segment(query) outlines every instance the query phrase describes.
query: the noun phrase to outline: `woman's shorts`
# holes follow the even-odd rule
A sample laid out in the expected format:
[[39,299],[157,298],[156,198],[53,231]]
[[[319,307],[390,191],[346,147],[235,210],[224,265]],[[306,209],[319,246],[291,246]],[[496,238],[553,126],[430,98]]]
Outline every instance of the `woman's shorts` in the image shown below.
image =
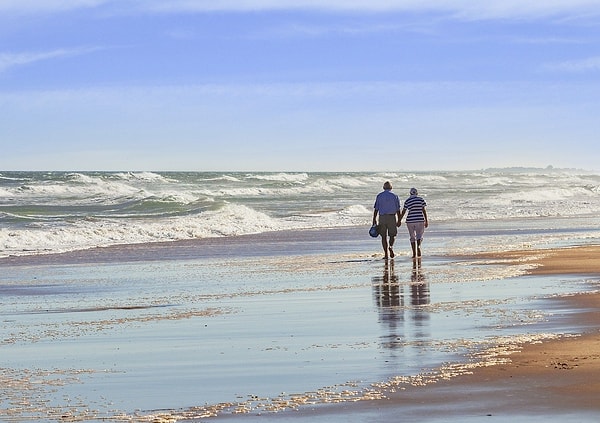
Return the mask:
[[424,222],[411,222],[413,223],[408,223],[406,224],[407,226],[411,242],[415,242],[417,240],[421,240],[423,237],[424,232],[425,228]]

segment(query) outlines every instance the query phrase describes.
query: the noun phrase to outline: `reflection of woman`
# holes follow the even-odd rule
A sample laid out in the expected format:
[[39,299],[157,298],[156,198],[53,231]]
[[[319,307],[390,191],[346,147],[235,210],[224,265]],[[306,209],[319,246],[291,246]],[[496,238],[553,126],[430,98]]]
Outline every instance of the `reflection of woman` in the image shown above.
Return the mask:
[[415,260],[413,263],[413,268],[411,278],[411,305],[420,305],[429,304],[430,298],[429,285],[426,283],[424,275],[421,271],[420,261]]
[[410,188],[410,196],[405,200],[398,224],[400,225],[402,219],[408,210],[408,213],[406,223],[409,234],[413,256],[414,258],[421,255],[421,250],[420,248],[425,228],[428,228],[428,219],[426,209],[426,203],[424,199],[418,195],[418,192],[416,188]]

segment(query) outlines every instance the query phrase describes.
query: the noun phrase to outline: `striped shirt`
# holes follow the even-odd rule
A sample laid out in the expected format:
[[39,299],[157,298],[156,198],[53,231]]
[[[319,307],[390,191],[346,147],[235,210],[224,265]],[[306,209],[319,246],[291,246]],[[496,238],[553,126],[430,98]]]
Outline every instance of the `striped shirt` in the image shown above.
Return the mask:
[[425,217],[423,211],[426,206],[426,201],[421,197],[416,195],[412,195],[405,200],[403,207],[408,210],[408,214],[406,218],[406,223],[423,222],[425,221]]

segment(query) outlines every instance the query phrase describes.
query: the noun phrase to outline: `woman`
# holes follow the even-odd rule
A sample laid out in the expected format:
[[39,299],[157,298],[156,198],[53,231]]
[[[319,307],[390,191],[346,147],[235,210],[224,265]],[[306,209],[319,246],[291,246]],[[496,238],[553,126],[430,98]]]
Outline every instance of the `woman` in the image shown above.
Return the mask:
[[428,228],[428,219],[426,209],[426,203],[424,199],[418,195],[418,192],[416,188],[410,188],[410,196],[405,200],[402,211],[400,216],[398,225],[400,225],[402,219],[408,210],[406,221],[409,234],[413,254],[413,258],[420,257],[421,255],[421,250],[420,248],[425,228]]

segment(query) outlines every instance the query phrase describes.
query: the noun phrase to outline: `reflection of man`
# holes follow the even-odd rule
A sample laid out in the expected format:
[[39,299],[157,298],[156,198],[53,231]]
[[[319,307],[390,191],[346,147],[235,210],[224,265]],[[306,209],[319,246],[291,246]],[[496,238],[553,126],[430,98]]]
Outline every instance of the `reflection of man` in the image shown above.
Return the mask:
[[384,252],[384,258],[388,260],[388,250],[389,252],[389,257],[394,258],[393,246],[395,238],[397,234],[397,224],[400,220],[400,201],[397,195],[392,192],[392,186],[390,182],[386,181],[383,186],[384,191],[380,192],[377,196],[374,206],[373,221],[373,225],[377,225],[377,216],[379,216],[379,233],[382,239],[382,245]]
[[400,291],[400,287],[397,276],[394,270],[394,263],[392,260],[390,263],[386,262],[384,269],[383,277],[374,277],[373,281],[378,283],[374,285],[377,306],[381,308],[392,307],[396,307],[401,305],[402,295]]
[[403,345],[403,331],[402,324],[404,320],[403,315],[405,311],[404,306],[404,296],[402,290],[402,285],[398,283],[398,278],[394,270],[394,260],[385,261],[384,271],[382,276],[375,276],[372,278],[373,282],[373,294],[379,313],[379,322],[385,326],[387,334],[382,335],[381,340],[383,347],[392,349],[399,348]]

